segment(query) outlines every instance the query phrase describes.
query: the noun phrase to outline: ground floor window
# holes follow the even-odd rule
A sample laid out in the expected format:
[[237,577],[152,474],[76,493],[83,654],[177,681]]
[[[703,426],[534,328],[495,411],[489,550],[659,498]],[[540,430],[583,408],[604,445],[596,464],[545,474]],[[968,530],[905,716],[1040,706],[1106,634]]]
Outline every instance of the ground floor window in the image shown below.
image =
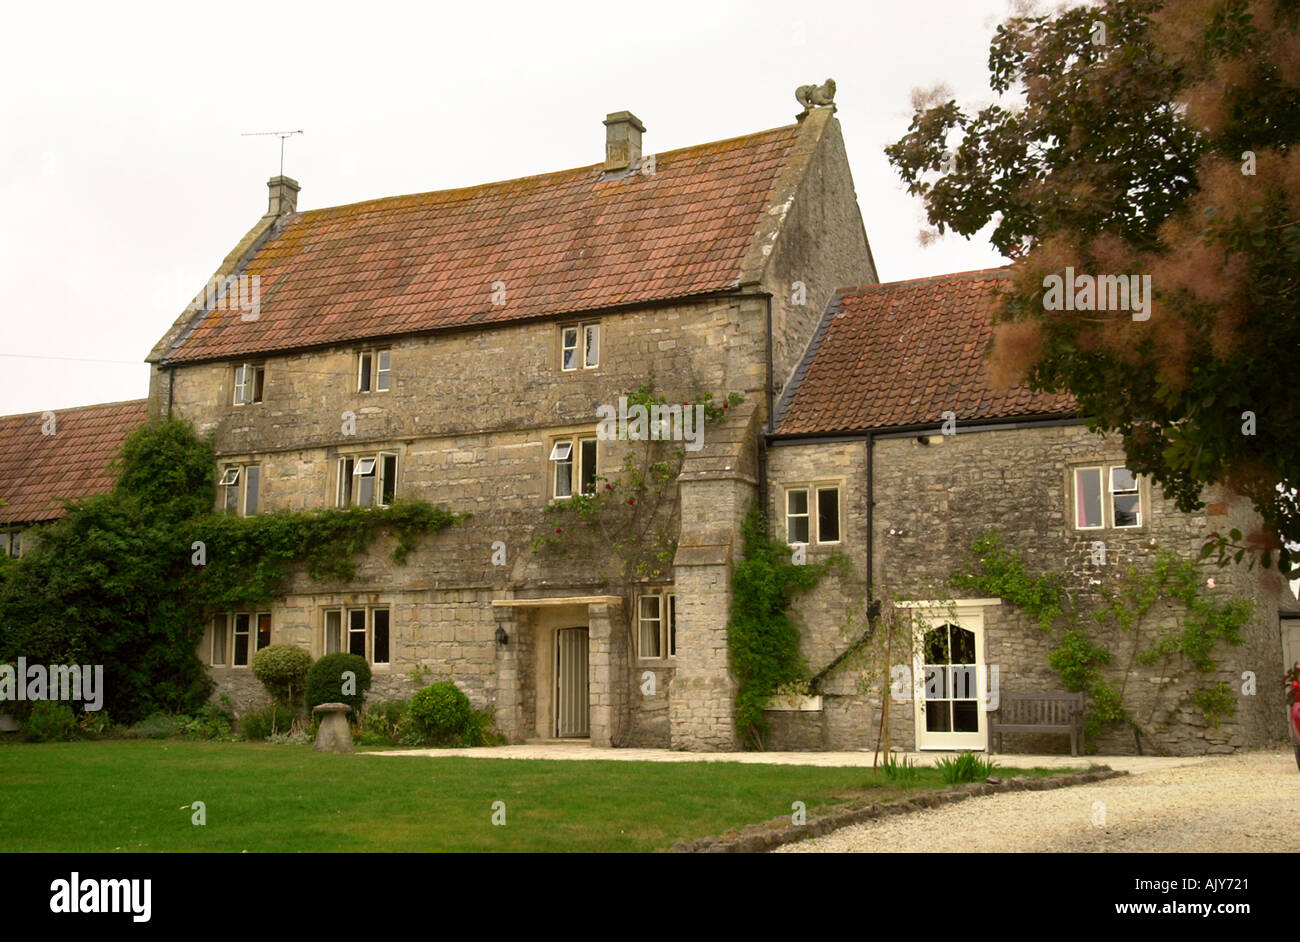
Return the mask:
[[251,654],[271,644],[271,613],[218,613],[212,619],[210,665],[217,666],[249,667]]
[[668,592],[641,595],[638,600],[638,654],[641,659],[657,659],[676,656],[676,625],[675,594]]
[[390,610],[386,607],[342,607],[325,610],[324,615],[323,652],[327,654],[343,651],[363,657],[373,664],[390,664]]

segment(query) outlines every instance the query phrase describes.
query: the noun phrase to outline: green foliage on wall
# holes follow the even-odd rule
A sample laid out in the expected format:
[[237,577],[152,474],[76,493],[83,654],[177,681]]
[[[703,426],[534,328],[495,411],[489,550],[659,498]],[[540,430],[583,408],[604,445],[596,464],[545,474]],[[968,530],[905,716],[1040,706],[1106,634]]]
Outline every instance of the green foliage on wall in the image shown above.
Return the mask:
[[[1163,549],[1147,565],[1126,565],[1113,587],[1098,587],[1099,601],[1084,615],[1079,601],[1065,589],[1065,573],[1030,574],[1020,554],[1009,548],[996,530],[988,530],[970,545],[972,564],[949,578],[951,586],[977,595],[1001,597],[1035,620],[1043,631],[1058,632],[1059,640],[1049,655],[1049,663],[1069,692],[1087,691],[1090,703],[1084,726],[1088,736],[1121,722],[1140,730],[1152,730],[1160,693],[1182,678],[1188,669],[1199,676],[1220,670],[1213,653],[1219,641],[1236,647],[1243,643],[1241,631],[1254,614],[1253,602],[1237,598],[1220,599],[1207,595],[1199,564]],[[1202,681],[1190,696],[1212,728],[1235,713],[1236,702],[1227,683]],[[1139,666],[1155,671],[1162,679],[1147,716],[1136,716],[1126,697],[1127,685]],[[1124,640],[1128,657],[1122,664],[1096,637],[1103,630]]]
[[389,509],[346,509],[237,518],[214,513],[217,467],[210,440],[201,440],[187,422],[167,421],[150,424],[128,437],[115,464],[117,482],[109,493],[67,504],[67,513],[56,522],[23,535],[33,537],[23,556],[0,572],[0,663],[25,656],[29,663],[103,664],[106,708],[120,722],[131,723],[158,711],[194,713],[206,701],[211,683],[194,649],[203,635],[207,607],[238,607],[267,602],[282,594],[295,566],[302,564],[313,578],[347,579],[354,573],[354,555],[382,532],[395,534],[394,562],[401,562],[419,537],[457,523],[457,516],[420,502],[399,502]]
[[808,668],[799,651],[799,632],[788,609],[796,596],[815,587],[836,560],[798,565],[792,563],[790,546],[767,536],[767,516],[755,506],[748,511],[743,526],[743,557],[732,577],[732,602],[727,631],[732,670],[737,682],[735,725],[747,744],[761,749],[768,727],[762,712],[779,688],[807,679]]

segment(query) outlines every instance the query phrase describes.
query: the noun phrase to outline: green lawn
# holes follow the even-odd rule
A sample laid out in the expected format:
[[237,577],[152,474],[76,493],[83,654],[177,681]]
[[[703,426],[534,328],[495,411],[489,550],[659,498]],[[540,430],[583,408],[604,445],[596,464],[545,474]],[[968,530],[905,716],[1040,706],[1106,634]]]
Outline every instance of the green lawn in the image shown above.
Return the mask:
[[[867,769],[709,763],[664,763],[322,755],[305,746],[169,741],[105,741],[60,744],[0,746],[0,851],[648,851],[790,813],[792,801],[803,801],[809,810],[870,795],[884,799],[903,794]],[[206,826],[191,824],[193,801],[206,803]],[[506,826],[492,825],[492,804],[505,801]],[[943,787],[936,771],[924,770],[921,787]]]

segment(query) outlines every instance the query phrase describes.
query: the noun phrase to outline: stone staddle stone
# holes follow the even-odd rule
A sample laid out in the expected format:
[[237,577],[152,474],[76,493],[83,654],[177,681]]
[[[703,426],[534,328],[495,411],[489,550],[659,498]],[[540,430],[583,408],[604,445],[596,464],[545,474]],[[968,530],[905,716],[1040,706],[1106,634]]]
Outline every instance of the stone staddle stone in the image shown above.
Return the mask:
[[316,751],[344,754],[350,754],[355,752],[350,730],[346,718],[350,707],[346,704],[336,702],[320,704],[313,708],[313,713],[321,714],[321,721],[316,735],[314,747]]

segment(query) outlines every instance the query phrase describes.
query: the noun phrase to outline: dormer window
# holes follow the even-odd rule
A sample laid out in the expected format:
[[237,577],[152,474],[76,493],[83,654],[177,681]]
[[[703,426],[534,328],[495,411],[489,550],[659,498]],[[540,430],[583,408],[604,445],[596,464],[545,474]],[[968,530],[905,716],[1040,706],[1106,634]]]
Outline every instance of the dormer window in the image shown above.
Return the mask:
[[579,324],[562,327],[561,332],[561,340],[562,368],[565,372],[596,368],[599,364],[599,324]]
[[358,391],[363,393],[376,392],[385,392],[390,390],[391,357],[391,349],[375,349],[363,351],[358,355]]
[[251,403],[258,403],[263,400],[265,365],[244,363],[235,367],[234,378],[234,405],[245,405]]

